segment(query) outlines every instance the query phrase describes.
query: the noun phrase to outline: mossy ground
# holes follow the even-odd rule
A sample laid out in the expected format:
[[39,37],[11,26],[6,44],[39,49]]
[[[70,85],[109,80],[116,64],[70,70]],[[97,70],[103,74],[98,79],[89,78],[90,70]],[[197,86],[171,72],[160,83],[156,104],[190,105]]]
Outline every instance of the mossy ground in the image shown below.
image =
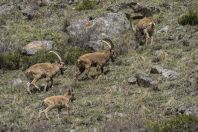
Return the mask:
[[[128,48],[125,54],[118,56],[115,63],[110,63],[110,70],[107,74],[103,75],[98,80],[85,80],[74,83],[74,78],[77,68],[73,65],[68,65],[64,75],[55,77],[54,80],[54,86],[45,93],[36,91],[33,95],[28,95],[26,88],[27,80],[21,70],[4,71],[5,73],[0,74],[0,125],[2,130],[19,131],[67,131],[74,129],[77,131],[84,131],[97,129],[99,131],[114,131],[118,130],[127,131],[138,131],[142,128],[149,129],[148,122],[153,123],[171,118],[173,116],[167,116],[163,113],[167,107],[176,108],[183,106],[198,105],[197,100],[197,90],[198,86],[197,82],[198,74],[198,55],[197,44],[193,42],[197,39],[197,26],[188,26],[182,27],[185,31],[177,29],[178,23],[175,17],[184,12],[179,11],[183,2],[175,1],[172,3],[174,6],[173,12],[163,12],[161,19],[161,23],[157,24],[156,30],[166,25],[170,25],[170,31],[166,34],[155,34],[154,39],[154,43],[152,46],[144,47],[144,50],[133,50],[134,43],[131,36],[133,35],[132,31],[123,35],[126,39],[124,41]],[[6,40],[15,41],[23,44],[36,39],[46,39],[47,36],[62,46],[66,46],[67,37],[64,32],[60,32],[65,19],[63,16],[59,18],[54,14],[48,19],[42,21],[42,17],[31,21],[23,20],[19,21],[14,19],[15,23],[8,23],[8,27],[12,27],[5,31],[9,33]],[[43,98],[55,95],[61,95],[68,88],[73,88],[75,94],[76,100],[70,104],[71,108],[69,115],[66,109],[63,109],[60,115],[59,120],[55,109],[49,112],[50,120],[46,120],[44,115],[39,120],[38,115],[39,110],[44,109],[41,105]],[[158,80],[159,91],[156,91],[151,88],[146,88],[136,85],[129,85],[126,80],[131,76],[133,76],[137,73],[143,73],[149,75],[156,80]],[[150,74],[150,70],[153,65],[160,65],[166,68],[177,71],[179,74],[178,78],[174,80],[169,80],[157,74]],[[91,14],[97,15],[105,11],[103,8],[92,11],[85,15],[84,11],[78,12],[70,19],[76,19]],[[151,61],[156,58],[155,53],[156,49],[161,49],[168,55],[157,63]],[[186,41],[190,41],[187,46],[182,40],[176,39],[179,35],[186,37]],[[18,85],[13,85],[13,80],[18,78],[22,79],[22,83]],[[152,4],[160,5],[160,1],[151,0],[148,4]],[[97,72],[92,67],[90,74],[94,75]],[[46,82],[43,80],[38,83],[41,85]],[[111,0],[106,3],[116,2]],[[47,24],[37,24],[42,22]],[[170,37],[174,37],[171,41]],[[43,11],[46,8],[42,7]],[[21,32],[16,32],[14,29]],[[32,35],[29,31],[32,31]]]

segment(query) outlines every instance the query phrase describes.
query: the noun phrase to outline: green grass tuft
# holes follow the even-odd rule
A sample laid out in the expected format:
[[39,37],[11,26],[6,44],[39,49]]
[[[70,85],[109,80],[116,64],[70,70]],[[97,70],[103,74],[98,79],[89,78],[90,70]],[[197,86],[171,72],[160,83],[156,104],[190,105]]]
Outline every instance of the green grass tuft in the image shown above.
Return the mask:
[[174,116],[169,119],[166,119],[159,122],[150,122],[147,124],[149,127],[151,131],[156,132],[167,132],[176,131],[180,132],[183,131],[181,132],[187,131],[185,132],[192,130],[192,128],[193,128],[197,125],[198,121],[198,119],[196,117],[184,115],[177,115],[179,116]]
[[75,64],[76,61],[80,55],[90,52],[88,51],[90,50],[78,48],[71,48],[65,53],[64,57],[64,61],[68,64]]
[[76,7],[76,10],[80,11],[83,10],[87,10],[94,9],[96,6],[96,2],[94,1],[87,0],[83,0],[83,1],[79,3]]
[[186,24],[193,25],[197,25],[198,23],[198,16],[197,12],[190,10],[185,14],[183,15],[178,18],[178,23],[182,25],[188,25]]

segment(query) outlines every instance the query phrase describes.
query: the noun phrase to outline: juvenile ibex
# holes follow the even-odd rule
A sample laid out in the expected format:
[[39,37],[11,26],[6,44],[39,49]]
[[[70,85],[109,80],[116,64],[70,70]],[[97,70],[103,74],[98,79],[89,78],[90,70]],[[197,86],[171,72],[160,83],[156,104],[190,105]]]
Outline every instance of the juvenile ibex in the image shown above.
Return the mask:
[[87,77],[90,78],[89,75],[88,76],[91,67],[96,67],[97,71],[96,79],[97,77],[98,79],[98,77],[102,72],[103,74],[103,67],[107,64],[110,59],[111,59],[113,63],[114,61],[115,55],[113,42],[109,39],[105,38],[106,39],[101,40],[105,43],[111,48],[109,49],[105,51],[104,51],[89,53],[83,55],[78,58],[76,65],[78,68],[80,72],[76,74],[76,79],[78,79],[79,75],[80,75],[84,72]]
[[51,86],[52,88],[53,82],[53,77],[60,71],[62,75],[63,73],[64,63],[61,58],[56,52],[52,51],[48,52],[51,53],[53,53],[58,57],[59,61],[58,63],[41,63],[35,64],[31,66],[25,71],[25,75],[27,78],[29,82],[27,83],[28,87],[27,86],[27,91],[31,94],[30,86],[33,86],[40,91],[40,89],[35,83],[39,80],[43,78],[45,78],[47,83],[46,84],[44,88],[44,92],[48,86],[49,82],[51,82],[50,88]]
[[153,42],[153,36],[155,25],[155,23],[153,19],[149,17],[145,17],[139,21],[135,26],[133,25],[132,24],[133,30],[135,33],[136,39],[139,39],[140,36],[143,35],[145,40],[146,41],[144,41],[147,46],[149,38],[151,42],[151,46]]
[[47,107],[46,109],[42,111],[42,109],[39,113],[39,118],[41,117],[41,113],[45,113],[46,118],[49,119],[47,112],[48,114],[48,110],[49,111],[55,108],[59,109],[58,110],[58,116],[59,118],[59,114],[62,108],[66,108],[69,109],[69,104],[68,104],[71,100],[71,102],[75,100],[74,94],[72,89],[71,91],[70,89],[63,95],[53,96],[45,98],[42,104],[42,105],[46,105]]

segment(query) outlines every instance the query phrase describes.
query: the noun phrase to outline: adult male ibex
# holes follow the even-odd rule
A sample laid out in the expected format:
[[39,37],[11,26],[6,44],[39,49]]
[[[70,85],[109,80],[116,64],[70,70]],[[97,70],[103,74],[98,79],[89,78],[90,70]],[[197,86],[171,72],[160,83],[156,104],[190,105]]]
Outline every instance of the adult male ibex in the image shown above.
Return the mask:
[[105,39],[101,40],[111,48],[105,51],[101,51],[90,53],[85,54],[79,57],[76,63],[76,65],[78,68],[80,72],[76,74],[76,79],[78,79],[79,75],[80,75],[84,72],[87,77],[90,78],[88,74],[90,70],[91,67],[96,67],[97,71],[96,79],[97,77],[98,79],[98,77],[102,72],[103,74],[103,67],[107,64],[110,59],[111,59],[113,63],[114,62],[115,56],[114,47],[113,43],[110,39],[106,38]]
[[[47,105],[47,108],[44,110],[39,112],[39,119],[41,115],[41,113],[45,113],[46,118],[49,119],[48,114],[47,115],[48,111],[49,111],[54,108],[58,108],[58,114],[59,114],[62,108],[66,108],[69,109],[69,102],[75,100],[74,94],[72,89],[71,91],[70,89],[63,95],[53,96],[45,98],[42,104]],[[59,118],[59,115],[58,116]]]
[[155,25],[155,23],[153,19],[149,17],[145,17],[139,21],[134,27],[134,25],[132,26],[133,30],[135,33],[136,39],[140,39],[138,38],[143,35],[145,40],[144,42],[147,46],[149,38],[151,42],[151,46],[153,42],[153,36]]
[[49,82],[51,82],[50,88],[51,86],[52,88],[53,82],[53,78],[60,70],[61,74],[63,74],[64,64],[64,63],[61,58],[56,52],[52,51],[48,52],[51,53],[53,53],[58,57],[59,61],[58,63],[38,63],[31,66],[26,70],[25,71],[25,75],[27,78],[29,82],[27,83],[28,87],[27,86],[27,91],[31,94],[30,86],[34,86],[34,88],[38,89],[40,92],[40,89],[35,83],[39,80],[43,78],[45,78],[47,83],[46,84],[44,88],[44,92],[48,86]]

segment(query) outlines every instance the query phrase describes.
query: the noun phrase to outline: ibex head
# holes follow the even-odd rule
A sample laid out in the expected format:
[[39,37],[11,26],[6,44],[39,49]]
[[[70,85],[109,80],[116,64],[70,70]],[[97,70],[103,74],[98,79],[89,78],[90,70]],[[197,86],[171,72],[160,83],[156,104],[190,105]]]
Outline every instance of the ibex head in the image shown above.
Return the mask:
[[65,92],[64,96],[69,97],[71,102],[72,102],[77,99],[74,97],[73,89],[68,89],[66,93]]
[[57,56],[59,60],[58,64],[59,64],[60,71],[63,76],[64,72],[65,66],[64,68],[65,64],[64,62],[63,62],[61,57],[59,56],[57,52],[53,51],[49,51],[49,53],[53,53]]

